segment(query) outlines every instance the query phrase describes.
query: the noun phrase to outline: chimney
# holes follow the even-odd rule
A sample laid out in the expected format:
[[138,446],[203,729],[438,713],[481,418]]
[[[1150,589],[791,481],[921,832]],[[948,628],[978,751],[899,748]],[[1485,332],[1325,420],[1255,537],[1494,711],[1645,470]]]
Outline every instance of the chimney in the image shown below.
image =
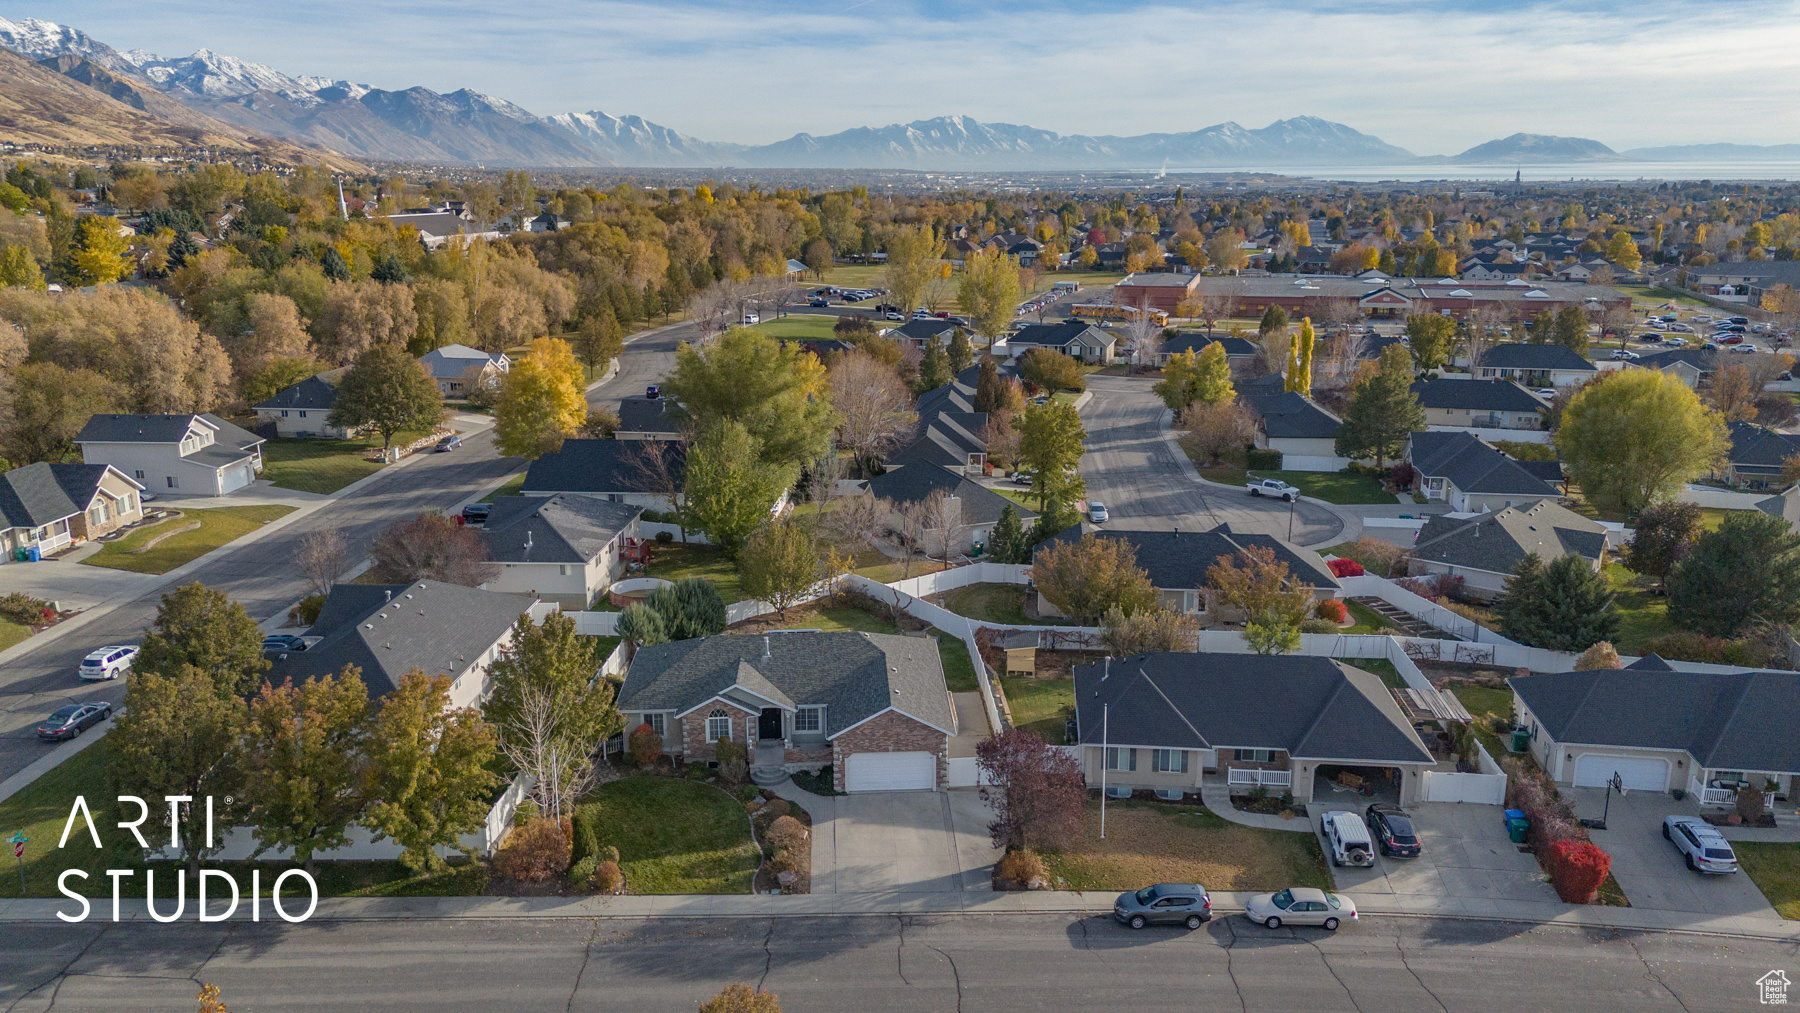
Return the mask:
[[384,590],[384,603],[391,600],[391,590]]

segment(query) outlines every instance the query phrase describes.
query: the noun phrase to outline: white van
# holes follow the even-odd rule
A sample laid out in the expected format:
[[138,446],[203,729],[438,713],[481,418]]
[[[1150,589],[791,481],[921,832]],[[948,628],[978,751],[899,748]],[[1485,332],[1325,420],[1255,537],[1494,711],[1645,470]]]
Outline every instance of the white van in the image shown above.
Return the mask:
[[1355,813],[1347,811],[1331,811],[1322,815],[1321,832],[1326,838],[1333,866],[1348,866],[1369,867],[1374,864],[1374,846],[1365,823]]

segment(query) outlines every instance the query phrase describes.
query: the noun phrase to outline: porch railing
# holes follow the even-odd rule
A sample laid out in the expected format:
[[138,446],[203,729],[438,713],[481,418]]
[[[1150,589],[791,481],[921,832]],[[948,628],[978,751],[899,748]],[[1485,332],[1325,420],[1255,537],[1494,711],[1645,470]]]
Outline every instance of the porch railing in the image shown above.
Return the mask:
[[1292,771],[1255,768],[1228,768],[1227,777],[1228,785],[1257,785],[1291,787]]

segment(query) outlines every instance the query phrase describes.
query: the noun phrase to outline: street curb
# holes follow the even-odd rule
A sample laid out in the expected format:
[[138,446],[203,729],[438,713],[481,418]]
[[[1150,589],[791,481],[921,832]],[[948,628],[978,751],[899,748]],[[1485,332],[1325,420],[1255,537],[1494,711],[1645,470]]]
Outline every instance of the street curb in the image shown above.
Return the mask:
[[94,726],[80,736],[57,745],[48,752],[13,775],[0,782],[0,802],[5,801],[79,752],[99,741],[112,729],[118,717],[124,713],[123,705],[114,708],[113,716],[103,723]]
[[[1179,466],[1189,479],[1207,491],[1236,492],[1238,488],[1210,481],[1202,477],[1179,443],[1172,429],[1173,412],[1165,407],[1159,417],[1159,434],[1168,445]],[[1320,507],[1338,520],[1342,526],[1338,533],[1310,544],[1338,543],[1342,541],[1344,532],[1354,527],[1360,529],[1360,520],[1350,517],[1337,509],[1337,505],[1312,497],[1302,495],[1297,500]],[[1307,543],[1294,543],[1304,547],[1312,547]]]

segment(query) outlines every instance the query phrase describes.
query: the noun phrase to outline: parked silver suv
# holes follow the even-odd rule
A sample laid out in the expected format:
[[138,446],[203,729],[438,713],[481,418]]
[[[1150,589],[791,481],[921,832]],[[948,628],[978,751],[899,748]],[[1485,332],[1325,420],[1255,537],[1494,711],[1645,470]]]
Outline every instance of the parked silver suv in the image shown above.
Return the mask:
[[1134,929],[1141,929],[1150,923],[1183,924],[1190,929],[1197,929],[1211,918],[1211,899],[1203,886],[1196,884],[1157,884],[1138,890],[1121,894],[1115,902],[1113,913],[1115,920]]

